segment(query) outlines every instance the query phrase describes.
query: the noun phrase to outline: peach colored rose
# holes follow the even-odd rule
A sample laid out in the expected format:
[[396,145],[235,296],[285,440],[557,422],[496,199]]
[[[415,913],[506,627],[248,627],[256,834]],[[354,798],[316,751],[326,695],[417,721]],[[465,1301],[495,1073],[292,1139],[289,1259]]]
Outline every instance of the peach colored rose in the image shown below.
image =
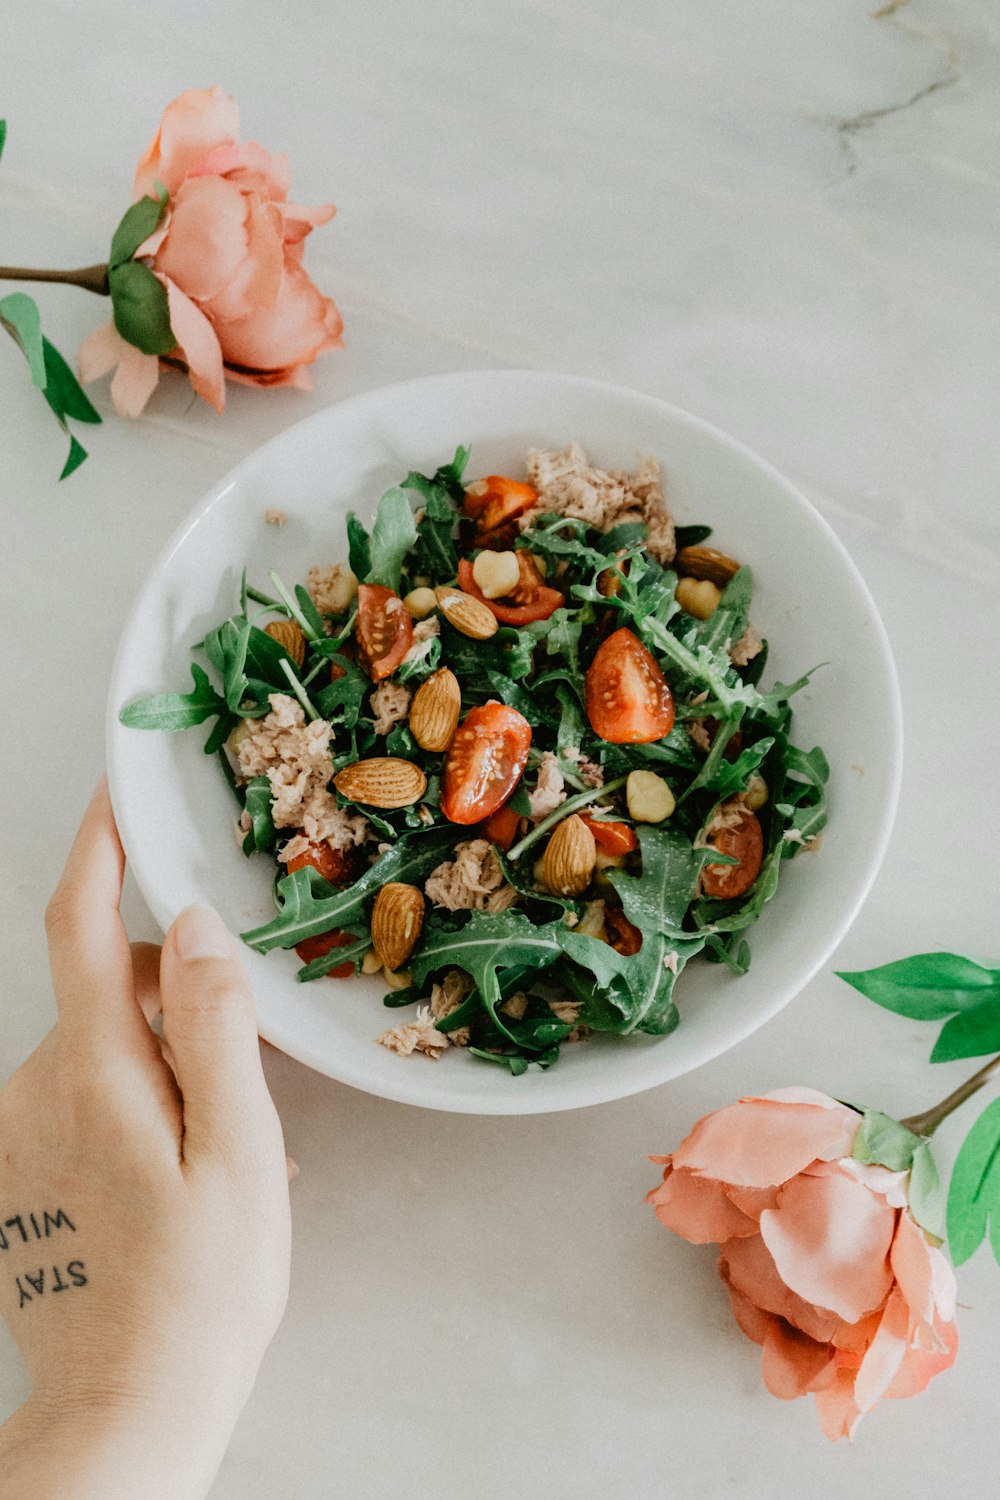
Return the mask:
[[[334,217],[334,205],[305,208],[287,201],[291,173],[285,156],[270,154],[256,142],[239,144],[239,114],[235,102],[217,86],[206,90],[188,89],[166,108],[157,135],[139,162],[133,189],[134,200],[155,194],[154,184],[161,181],[170,195],[166,214],[157,229],[136,252],[166,288],[170,323],[178,347],[167,357],[185,364],[195,390],[220,412],[225,404],[224,377],[245,383],[312,388],[306,367],[320,354],[341,345],[342,321],[333,301],[321,295],[301,265],[305,236]],[[117,367],[111,389],[114,405],[123,415],[138,415],[157,384],[160,360],[124,341],[112,322],[88,337],[79,351],[80,376],[87,382]]]
[[907,1174],[857,1162],[849,1156],[862,1116],[825,1095],[806,1088],[791,1088],[741,1100],[702,1118],[672,1156],[651,1158],[665,1165],[663,1183],[648,1195],[662,1224],[694,1243],[720,1242],[719,1268],[741,1330],[763,1348],[763,1376],[770,1393],[787,1400],[813,1392],[823,1432],[831,1439],[852,1435],[860,1419],[880,1399],[914,1396],[956,1359],[955,1286],[951,1267],[911,1217],[906,1198]]

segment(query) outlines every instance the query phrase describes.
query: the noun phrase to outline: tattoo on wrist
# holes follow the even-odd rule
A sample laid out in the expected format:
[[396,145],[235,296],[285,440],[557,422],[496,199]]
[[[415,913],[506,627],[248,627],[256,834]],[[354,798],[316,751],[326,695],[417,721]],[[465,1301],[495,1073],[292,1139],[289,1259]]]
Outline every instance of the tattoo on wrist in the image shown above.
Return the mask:
[[[60,1231],[76,1232],[75,1224],[61,1207],[53,1211],[45,1209],[0,1219],[0,1252],[16,1251],[21,1245],[49,1238]],[[57,1265],[39,1267],[37,1273],[23,1272],[15,1277],[19,1298],[19,1309],[48,1293],[56,1293],[87,1284],[84,1262],[72,1259],[62,1273]],[[51,1268],[51,1279],[46,1275]]]

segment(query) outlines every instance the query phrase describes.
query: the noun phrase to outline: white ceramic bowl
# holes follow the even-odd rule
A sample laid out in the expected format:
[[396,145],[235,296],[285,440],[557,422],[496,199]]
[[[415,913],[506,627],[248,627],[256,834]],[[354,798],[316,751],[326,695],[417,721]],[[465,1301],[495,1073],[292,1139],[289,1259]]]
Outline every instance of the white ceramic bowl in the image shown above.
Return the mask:
[[[670,1037],[597,1038],[566,1048],[554,1069],[516,1077],[455,1050],[436,1062],[399,1056],[373,1044],[379,1031],[403,1017],[383,1008],[377,979],[297,983],[295,954],[245,952],[265,1039],[315,1069],[373,1094],[433,1108],[472,1113],[517,1114],[567,1109],[622,1097],[679,1076],[721,1053],[767,1021],[805,985],[843,937],[872,884],[888,840],[901,776],[901,718],[897,682],[885,632],[867,588],[834,533],[792,485],[740,444],[690,415],[647,396],[592,381],[527,372],[489,371],[426,378],[369,393],[317,414],[272,440],[246,459],[199,504],[153,567],[127,624],[112,678],[108,718],[108,759],[113,800],[129,861],[151,911],[164,929],[189,902],[212,903],[235,932],[259,924],[271,914],[272,862],[242,857],[233,834],[234,803],[215,759],[202,754],[203,728],[172,735],[124,729],[117,720],[121,706],[139,696],[190,686],[190,646],[237,607],[241,568],[265,587],[269,567],[289,582],[303,579],[308,565],[345,559],[344,515],[350,507],[369,517],[381,493],[411,468],[430,473],[462,443],[472,447],[470,475],[520,471],[526,449],[580,440],[599,465],[628,468],[646,452],[663,459],[669,503],[679,521],[711,523],[714,542],[754,567],[754,619],[771,644],[766,683],[827,662],[795,703],[795,739],[806,748],[821,743],[831,761],[829,824],[819,853],[800,856],[785,869],[778,893],[752,931],[753,967],[741,978],[716,965],[694,962],[677,985],[681,1024]],[[288,511],[285,529],[266,525],[263,512],[273,505]]]

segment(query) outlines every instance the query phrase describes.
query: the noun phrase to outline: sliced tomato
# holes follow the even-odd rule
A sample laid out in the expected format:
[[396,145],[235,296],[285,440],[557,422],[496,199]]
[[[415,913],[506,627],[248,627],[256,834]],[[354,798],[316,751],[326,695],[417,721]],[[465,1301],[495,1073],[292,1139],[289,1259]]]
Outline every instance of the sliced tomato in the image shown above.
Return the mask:
[[381,585],[363,584],[358,590],[358,614],[356,633],[360,654],[373,681],[380,681],[389,676],[402,661],[412,644],[413,638],[412,620],[400,597],[390,589]]
[[534,505],[539,496],[531,485],[500,475],[490,475],[468,487],[465,492],[464,509],[466,514],[475,519],[480,532],[488,533],[512,521]]
[[724,805],[730,826],[725,826],[708,835],[709,845],[721,853],[732,856],[739,862],[735,864],[705,864],[702,873],[702,889],[707,896],[720,899],[730,899],[745,894],[759,875],[763,857],[763,836],[760,822],[753,812],[742,805]]
[[611,946],[618,952],[625,956],[632,956],[641,949],[643,940],[642,932],[625,915],[621,907],[607,907],[604,914],[605,927],[608,932]]
[[513,604],[529,603],[537,591],[545,587],[545,578],[533,554],[526,548],[518,548],[515,553],[519,570],[519,580],[517,585],[508,596]]
[[[295,951],[304,963],[310,963],[314,960],[329,953],[334,949],[347,946],[357,940],[355,936],[340,929],[334,929],[329,932],[308,938],[296,945]],[[329,970],[325,977],[341,979],[352,976],[356,971],[353,961],[335,966]]]
[[514,709],[495,701],[471,709],[455,734],[444,763],[441,807],[446,818],[457,824],[467,825],[485,820],[506,802],[524,771],[531,742],[531,729],[526,719]]
[[634,851],[638,846],[637,836],[632,826],[620,821],[596,819],[580,813],[581,820],[591,831],[599,847],[609,854],[614,855],[626,854]]
[[651,743],[668,734],[674,724],[675,707],[671,690],[653,656],[637,637],[626,628],[620,628],[607,638],[598,649],[585,677],[585,699],[588,718],[595,734],[611,743]]
[[289,873],[308,866],[316,869],[321,876],[332,884],[340,886],[349,884],[354,880],[356,872],[356,852],[355,848],[345,849],[334,849],[326,842],[310,844],[308,848],[288,861],[287,868]]
[[498,600],[486,598],[475,582],[472,563],[464,558],[459,561],[458,578],[460,588],[486,605],[500,623],[517,626],[548,618],[566,602],[560,591],[543,586],[537,587],[529,600],[520,604],[506,604]]
[[482,824],[482,836],[491,842],[498,845],[506,852],[514,844],[520,824],[520,816],[506,803],[488,816]]

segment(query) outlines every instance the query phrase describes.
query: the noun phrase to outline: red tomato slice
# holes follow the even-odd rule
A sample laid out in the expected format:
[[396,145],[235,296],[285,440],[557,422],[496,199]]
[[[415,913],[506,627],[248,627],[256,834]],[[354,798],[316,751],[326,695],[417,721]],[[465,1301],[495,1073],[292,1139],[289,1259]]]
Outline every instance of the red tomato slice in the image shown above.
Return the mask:
[[531,741],[531,729],[526,719],[514,709],[495,701],[471,709],[455,734],[444,763],[441,807],[446,819],[464,826],[481,821],[497,811],[512,793],[524,770]]
[[498,845],[506,852],[514,844],[520,824],[520,816],[506,803],[487,817],[482,826],[482,836],[491,842]]
[[466,514],[476,519],[479,530],[484,533],[492,531],[513,520],[536,503],[538,493],[528,484],[498,475],[490,475],[468,487],[465,492],[464,509]]
[[626,628],[620,628],[604,641],[594,657],[585,679],[585,699],[588,718],[595,734],[611,743],[651,743],[668,734],[674,724],[675,706],[671,691],[657,662],[638,638]]
[[497,600],[486,598],[475,582],[472,563],[464,558],[459,561],[458,578],[460,588],[486,605],[500,623],[517,626],[548,618],[565,602],[564,597],[559,591],[543,586],[536,588],[532,597],[522,604],[505,604]]
[[726,808],[735,820],[731,827],[724,827],[709,836],[708,841],[711,847],[738,860],[737,865],[707,863],[702,870],[702,889],[707,896],[720,899],[730,899],[745,894],[758,876],[763,858],[763,836],[760,822],[753,812],[741,806]]
[[[304,963],[309,963],[319,957],[330,953],[333,949],[347,946],[356,940],[355,936],[340,929],[334,929],[329,932],[308,938],[297,944],[295,950]],[[352,976],[355,972],[354,962],[334,966],[325,977],[341,979]]]
[[325,843],[311,843],[308,848],[288,861],[286,867],[289,873],[308,866],[316,869],[321,876],[332,884],[343,886],[352,882],[355,877],[356,849],[335,849]]
[[610,855],[626,854],[634,851],[638,846],[638,840],[634,829],[628,824],[618,821],[593,819],[585,814],[580,814],[581,819],[590,830],[600,848]]
[[632,956],[641,949],[643,940],[642,933],[625,915],[620,907],[608,907],[605,911],[605,926],[609,934],[611,946],[624,956]]
[[377,682],[389,676],[402,661],[413,642],[413,621],[397,593],[381,585],[363,584],[358,590],[358,617],[356,627],[356,635],[361,656],[372,680]]

